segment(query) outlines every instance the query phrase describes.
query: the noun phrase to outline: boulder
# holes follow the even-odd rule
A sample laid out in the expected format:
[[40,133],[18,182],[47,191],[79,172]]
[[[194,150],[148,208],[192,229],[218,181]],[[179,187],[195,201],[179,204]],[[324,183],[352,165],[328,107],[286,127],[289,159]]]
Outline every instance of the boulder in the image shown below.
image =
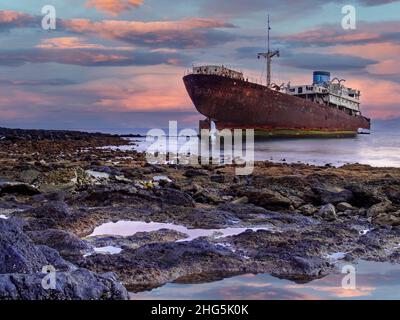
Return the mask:
[[334,205],[332,204],[328,204],[324,206],[319,210],[318,215],[319,216],[325,220],[328,221],[335,221],[337,218],[336,210]]
[[0,219],[0,274],[11,273],[31,273],[40,271],[44,265],[49,264],[44,254],[33,244],[28,236],[23,233],[19,225],[10,220]]
[[0,300],[128,300],[128,294],[126,290],[121,284],[117,282],[113,274],[97,275],[85,269],[79,269],[69,272],[56,272],[55,275],[56,284],[55,289],[45,289],[41,283],[46,275],[42,273],[26,274],[0,274]]
[[338,211],[346,212],[346,211],[350,210],[354,210],[354,207],[350,204],[346,202],[342,202],[338,204],[337,203],[336,207]]
[[330,203],[335,204],[343,202],[347,202],[351,200],[353,196],[353,193],[349,190],[338,187],[330,186],[319,186],[317,187],[313,187],[312,190],[315,194],[320,202],[321,203],[325,205]]
[[372,223],[384,226],[384,225],[389,226],[400,226],[400,211],[396,211],[398,212],[388,213],[381,213],[374,216],[372,220]]
[[247,188],[241,195],[248,197],[249,201],[254,204],[270,210],[281,209],[289,209],[293,202],[288,198],[275,191],[267,189],[261,189],[261,190],[253,188]]
[[392,185],[387,187],[385,191],[386,196],[394,203],[400,205],[400,187],[397,183],[397,185]]
[[61,201],[52,201],[33,209],[27,210],[19,214],[22,217],[27,218],[27,226],[23,229],[32,231],[37,230],[56,229],[61,227],[59,226],[65,226],[65,223],[71,220],[73,217],[72,213],[69,208],[68,205]]
[[208,176],[208,171],[201,169],[189,169],[185,171],[183,175],[189,178],[201,176]]
[[[0,300],[64,300],[68,299],[79,300],[116,299],[127,299],[128,295],[126,290],[115,278],[113,274],[98,275],[86,269],[80,269],[62,259],[57,251],[46,246],[35,246],[29,237],[25,235],[17,222],[13,220],[0,219]],[[44,267],[50,267],[54,267],[55,287],[47,290],[43,283],[47,274],[42,273]]]
[[27,196],[31,196],[35,195],[40,194],[40,191],[35,187],[29,184],[16,182],[2,182],[4,183],[0,183],[0,196],[2,196],[6,194],[13,194]]
[[[351,191],[353,195],[353,198],[351,202],[354,205],[361,208],[362,207],[366,208],[374,205],[383,201],[382,197],[381,197],[373,187],[369,187],[362,184],[353,184],[346,186],[346,189]],[[346,199],[345,202],[347,202]]]
[[73,261],[77,258],[83,255],[88,252],[92,249],[86,242],[82,240],[77,236],[72,233],[60,230],[52,229],[41,231],[34,231],[28,232],[29,237],[38,245],[46,245],[58,251],[63,258]]
[[192,197],[188,194],[182,191],[170,188],[162,188],[164,189],[155,190],[154,192],[157,197],[164,203],[180,206],[189,207],[194,207],[195,203]]
[[300,212],[304,215],[307,216],[311,216],[318,212],[318,208],[311,204],[307,204],[299,208]]
[[382,213],[390,212],[392,209],[392,202],[388,200],[384,200],[386,201],[381,202],[370,207],[367,211],[367,216],[369,217],[373,217],[379,214],[384,214]]

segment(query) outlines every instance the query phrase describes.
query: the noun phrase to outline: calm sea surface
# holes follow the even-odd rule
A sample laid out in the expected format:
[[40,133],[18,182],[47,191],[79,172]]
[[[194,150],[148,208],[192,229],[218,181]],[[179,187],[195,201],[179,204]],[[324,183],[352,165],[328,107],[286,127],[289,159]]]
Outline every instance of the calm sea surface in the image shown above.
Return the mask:
[[[254,154],[255,160],[260,161],[268,160],[276,162],[283,162],[292,163],[301,162],[316,165],[320,165],[331,164],[336,166],[340,166],[350,163],[357,163],[366,164],[374,166],[393,167],[400,167],[400,120],[392,121],[374,121],[371,135],[359,135],[353,138],[342,138],[300,139],[269,139],[255,142]],[[151,144],[143,138],[131,139],[138,144],[137,150],[142,151],[146,151]],[[141,129],[139,130],[126,131],[106,130],[115,133],[139,133],[145,135],[148,129]],[[180,138],[177,142],[169,141],[173,145],[177,144],[179,149],[186,142],[186,138]],[[168,135],[168,130],[164,129],[166,135]]]

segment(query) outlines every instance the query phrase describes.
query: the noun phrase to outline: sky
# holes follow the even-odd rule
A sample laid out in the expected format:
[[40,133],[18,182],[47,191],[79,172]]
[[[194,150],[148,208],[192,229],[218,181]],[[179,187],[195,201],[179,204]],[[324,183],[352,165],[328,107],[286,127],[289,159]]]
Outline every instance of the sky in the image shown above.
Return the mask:
[[[179,127],[196,127],[201,117],[195,109],[185,90],[182,80],[184,73],[194,65],[211,64],[227,65],[243,71],[250,78],[260,81],[265,78],[265,62],[257,59],[257,53],[266,50],[267,14],[271,16],[271,47],[281,50],[281,56],[273,61],[273,82],[278,83],[305,84],[312,83],[312,70],[329,70],[334,77],[345,78],[347,86],[361,90],[363,114],[374,119],[394,119],[400,116],[400,0],[195,0],[0,0],[0,126],[28,128],[101,130],[110,129],[133,130],[137,128],[166,128],[170,120],[178,121]],[[356,29],[347,31],[342,28],[342,8],[346,5],[353,5],[356,10]],[[42,7],[52,5],[56,10],[56,30],[42,29]]]

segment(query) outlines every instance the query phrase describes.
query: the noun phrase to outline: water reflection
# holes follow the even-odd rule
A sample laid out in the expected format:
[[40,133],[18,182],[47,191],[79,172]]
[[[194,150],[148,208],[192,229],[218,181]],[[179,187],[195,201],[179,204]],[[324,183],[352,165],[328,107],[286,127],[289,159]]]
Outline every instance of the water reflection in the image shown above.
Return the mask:
[[196,284],[180,284],[172,283],[151,291],[130,295],[133,300],[149,299],[153,300],[176,299],[184,299],[237,300],[297,300],[334,299],[400,299],[400,266],[393,264],[361,261],[356,266],[356,289],[343,289],[342,280],[345,275],[340,273],[341,268],[339,264],[337,272],[322,279],[316,280],[306,284],[297,284],[287,280],[281,280],[266,274],[254,275],[243,275],[210,283]]
[[[400,167],[400,125],[390,126],[386,123],[376,122],[373,127],[373,131],[371,135],[360,135],[354,138],[306,139],[278,139],[256,140],[254,147],[254,155],[256,161],[263,161],[268,160],[277,162],[298,163],[296,162],[307,163],[313,165],[320,165],[331,164],[336,166],[340,166],[351,163],[360,163],[375,166],[386,167],[391,166],[396,167]],[[135,149],[144,153],[151,144],[147,142],[143,139],[131,139],[139,145],[136,147],[127,147],[127,149]],[[172,141],[172,150],[178,149],[186,142],[186,138],[180,138]],[[124,147],[117,147],[123,150]],[[193,144],[198,144],[195,140]]]

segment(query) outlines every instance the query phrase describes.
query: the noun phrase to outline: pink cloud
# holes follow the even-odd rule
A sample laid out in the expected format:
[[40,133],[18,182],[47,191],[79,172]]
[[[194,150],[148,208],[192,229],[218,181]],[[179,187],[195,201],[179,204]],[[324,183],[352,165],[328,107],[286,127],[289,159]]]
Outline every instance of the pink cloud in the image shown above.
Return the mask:
[[190,18],[182,20],[144,22],[138,21],[110,20],[94,21],[83,19],[62,20],[60,24],[66,31],[94,36],[111,40],[118,40],[145,46],[150,46],[154,45],[167,48],[176,47],[188,48],[199,47],[221,43],[232,40],[233,36],[229,34],[212,33],[213,29],[228,28],[233,28],[233,25],[220,20],[201,18]]
[[90,8],[93,7],[100,11],[114,15],[117,15],[124,11],[130,10],[134,8],[136,8],[140,6],[144,3],[144,0],[88,0],[86,3],[86,7]]
[[104,49],[105,47],[106,46],[96,44],[92,44],[84,42],[84,39],[77,37],[58,37],[60,38],[55,38],[43,39],[41,43],[35,46],[38,48],[45,49]]
[[233,25],[225,23],[226,22],[213,19],[201,18],[189,18],[187,19],[172,21],[163,21],[145,22],[137,21],[115,20],[92,21],[87,19],[80,19],[64,20],[63,23],[66,28],[71,31],[83,33],[87,32],[90,33],[99,33],[108,37],[112,37],[125,35],[129,33],[144,34],[156,32],[177,31],[177,32],[184,31],[188,31],[196,29],[224,28],[233,27]]
[[31,22],[35,20],[33,16],[15,11],[6,10],[2,10],[1,12],[0,10],[0,26],[5,24],[5,26],[9,25],[13,27],[22,27],[26,26],[26,24]]
[[[228,42],[237,39],[235,35],[222,31],[216,32],[215,29],[234,28],[235,26],[222,20],[202,18],[188,18],[186,19],[178,20],[143,22],[139,21],[115,20],[106,20],[94,21],[87,19],[59,19],[58,24],[60,30],[77,34],[88,35],[109,40],[117,40],[140,46],[166,48],[193,48],[211,46]],[[0,11],[0,30],[5,29],[31,27],[40,22],[40,16],[36,16],[24,14],[13,11]]]
[[368,22],[362,21],[358,23],[356,30],[347,31],[342,29],[337,25],[329,24],[321,25],[315,28],[293,34],[283,35],[277,38],[291,44],[295,43],[307,47],[311,45],[320,46],[328,46],[330,47],[340,45],[349,44],[353,45],[360,44],[364,44],[382,42],[386,42],[391,40],[397,39],[397,33],[400,28],[400,21]]
[[135,68],[132,75],[127,76],[122,79],[101,79],[85,84],[78,89],[98,98],[92,106],[92,110],[115,111],[194,111],[191,101],[187,94],[182,81],[181,68],[177,68],[171,67],[160,68],[156,74],[146,67],[139,68]]
[[40,44],[36,45],[35,48],[46,49],[91,49],[114,50],[121,50],[132,51],[135,49],[131,46],[117,47],[113,46],[111,47],[105,46],[101,44],[88,43],[84,38],[80,37],[58,37],[56,38],[51,38],[43,39]]
[[330,47],[328,51],[340,54],[348,54],[358,56],[362,58],[373,59],[379,60],[378,64],[374,64],[367,67],[367,71],[371,74],[378,75],[393,75],[400,74],[400,65],[398,62],[398,57],[400,54],[400,45],[395,43],[387,42],[382,43],[373,43],[361,45],[346,46],[342,46]]

